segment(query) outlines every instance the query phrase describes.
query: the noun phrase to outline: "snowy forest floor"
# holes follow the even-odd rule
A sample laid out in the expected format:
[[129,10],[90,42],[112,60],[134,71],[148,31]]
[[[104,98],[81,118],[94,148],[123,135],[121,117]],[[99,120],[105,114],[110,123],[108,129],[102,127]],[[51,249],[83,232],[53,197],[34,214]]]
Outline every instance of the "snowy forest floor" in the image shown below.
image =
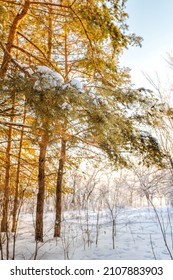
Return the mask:
[[[62,238],[53,238],[54,220],[54,214],[50,212],[45,214],[44,234],[44,243],[38,243],[38,250],[36,259],[42,259],[46,260],[51,259],[95,260],[134,260],[171,259],[171,254],[173,254],[173,208],[167,207],[156,208],[157,214],[153,208],[148,207],[146,208],[124,208],[116,210],[111,214],[110,210],[102,210],[98,212],[87,210],[79,211],[72,211],[64,212],[62,224]],[[20,217],[16,245],[16,255],[15,259],[34,259],[36,244],[34,240],[34,219],[32,214],[26,214],[22,213]],[[115,226],[113,232],[113,218],[115,218]],[[12,247],[12,240],[10,246],[10,251]],[[113,240],[113,234],[115,239]]]

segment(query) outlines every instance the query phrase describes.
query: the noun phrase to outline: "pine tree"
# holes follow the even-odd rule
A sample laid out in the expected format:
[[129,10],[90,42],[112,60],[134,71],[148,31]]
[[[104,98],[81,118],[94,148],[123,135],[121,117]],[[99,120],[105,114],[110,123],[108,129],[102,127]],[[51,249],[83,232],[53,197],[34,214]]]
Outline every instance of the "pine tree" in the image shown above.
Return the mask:
[[[126,20],[128,16],[125,10],[125,1],[121,0],[113,1],[98,1],[94,0],[84,1],[55,1],[37,2],[25,1],[22,6],[17,2],[12,3],[10,9],[15,11],[15,16],[11,19],[11,26],[1,43],[3,55],[1,67],[1,78],[6,78],[14,66],[18,68],[19,75],[11,78],[17,82],[17,96],[20,91],[26,96],[27,105],[32,113],[34,118],[32,130],[37,136],[37,145],[39,149],[38,168],[38,186],[36,224],[36,241],[43,241],[43,219],[45,192],[46,153],[49,146],[59,138],[60,143],[59,164],[57,183],[57,201],[56,210],[55,236],[60,236],[62,185],[67,144],[82,143],[96,147],[106,153],[116,166],[127,166],[129,162],[128,155],[132,152],[140,154],[160,156],[158,147],[151,136],[141,137],[140,131],[136,125],[136,116],[129,115],[129,108],[136,104],[140,107],[142,103],[140,91],[131,90],[129,82],[130,78],[127,69],[121,69],[119,65],[119,58],[125,48],[132,44],[140,45],[141,38],[134,35],[129,35]],[[79,87],[79,79],[83,87]],[[155,154],[151,152],[155,146]],[[77,121],[77,127],[72,127]],[[32,20],[33,25],[29,24]]]

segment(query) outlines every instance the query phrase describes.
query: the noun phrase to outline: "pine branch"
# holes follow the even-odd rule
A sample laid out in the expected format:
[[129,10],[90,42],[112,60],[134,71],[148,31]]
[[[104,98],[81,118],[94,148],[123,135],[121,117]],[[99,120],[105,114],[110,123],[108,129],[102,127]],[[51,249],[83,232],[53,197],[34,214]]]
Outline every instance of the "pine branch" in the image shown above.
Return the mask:
[[51,6],[63,8],[67,8],[68,10],[69,6],[67,5],[60,4],[48,2],[31,1],[30,4],[33,5],[38,5],[47,6]]
[[16,49],[17,49],[25,54],[29,57],[31,57],[35,59],[37,61],[42,65],[46,64],[40,59],[33,54],[24,49],[23,48],[13,44],[12,47]]
[[[30,0],[25,0],[25,2],[24,4],[21,12],[18,12],[18,13],[15,17],[13,21],[10,29],[6,46],[6,50],[4,53],[4,55],[0,71],[0,75],[1,77],[5,77],[6,73],[7,72],[10,61],[12,61],[11,57],[12,45],[14,41],[16,36],[17,30],[21,22],[25,17],[26,16],[28,11],[30,7]],[[2,47],[2,43],[1,41],[1,45]]]
[[10,61],[18,68],[23,72],[27,75],[26,76],[30,77],[30,75],[27,70],[18,63],[12,56],[4,45],[0,39],[0,45],[5,55],[6,54],[7,54],[9,58],[9,62]]
[[14,126],[21,127],[30,128],[33,126],[30,125],[19,123],[10,122],[6,121],[0,121],[0,124],[3,124],[9,126]]
[[80,22],[84,31],[86,36],[88,40],[92,51],[93,51],[93,47],[92,42],[88,34],[88,31],[87,31],[85,26],[82,20],[79,15],[78,15],[72,7],[71,5],[70,8],[71,10]]
[[36,49],[41,53],[46,60],[47,60],[47,58],[44,52],[34,43],[28,38],[23,34],[21,32],[17,31],[17,35],[18,34],[28,42]]
[[12,4],[22,6],[24,5],[15,1],[4,0],[0,0],[0,2],[9,3],[7,4]]

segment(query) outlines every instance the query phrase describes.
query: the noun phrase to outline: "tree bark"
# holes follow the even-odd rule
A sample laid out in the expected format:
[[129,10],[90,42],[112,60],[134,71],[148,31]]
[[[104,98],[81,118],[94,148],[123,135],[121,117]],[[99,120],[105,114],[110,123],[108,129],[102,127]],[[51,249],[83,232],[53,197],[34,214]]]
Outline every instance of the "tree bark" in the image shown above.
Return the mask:
[[63,177],[64,167],[66,152],[66,141],[62,136],[61,143],[61,153],[59,161],[58,175],[57,178],[56,195],[56,214],[54,230],[54,237],[60,237],[61,235],[61,225],[62,207],[62,187]]
[[[53,30],[52,19],[52,13],[53,11],[52,6],[49,6],[48,9],[48,27],[49,25],[48,32],[48,47],[47,54],[47,58],[50,62],[51,59],[52,53],[52,36],[53,32],[52,28]],[[52,2],[51,0],[50,3]]]
[[[8,141],[6,151],[6,161],[5,174],[4,191],[4,195],[3,206],[2,215],[1,228],[1,232],[7,232],[8,230],[8,219],[9,197],[10,193],[9,195],[10,190],[9,190],[10,172],[10,168],[11,156],[10,151],[11,153],[12,139],[12,130],[13,132],[12,126],[10,126],[8,132]],[[12,108],[10,122],[13,122],[14,118],[15,97],[15,93],[13,93],[12,98]]]
[[37,199],[36,218],[36,223],[35,236],[35,240],[38,241],[43,242],[43,223],[44,205],[45,185],[45,168],[46,154],[48,143],[48,135],[46,131],[43,131],[42,138],[39,144],[40,148],[39,160],[38,175],[38,190]]
[[[16,216],[17,218],[17,213],[19,201],[19,183],[20,177],[21,161],[22,147],[23,143],[24,131],[24,127],[23,125],[21,131],[20,135],[20,139],[19,148],[18,156],[17,171],[16,176],[15,189],[15,193],[13,209],[13,217],[12,228],[12,232],[16,233],[17,225],[17,221]],[[24,107],[23,124],[25,124],[26,116],[26,103],[25,101]]]

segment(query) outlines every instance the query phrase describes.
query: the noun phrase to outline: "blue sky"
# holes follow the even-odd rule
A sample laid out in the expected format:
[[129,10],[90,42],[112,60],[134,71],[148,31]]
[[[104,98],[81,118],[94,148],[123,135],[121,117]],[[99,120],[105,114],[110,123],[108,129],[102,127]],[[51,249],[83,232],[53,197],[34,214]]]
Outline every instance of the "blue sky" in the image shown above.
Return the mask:
[[127,66],[132,69],[131,73],[132,77],[132,81],[138,86],[146,86],[147,84],[146,80],[141,72],[143,71],[154,78],[156,71],[163,80],[166,78],[167,74],[173,72],[165,61],[168,57],[167,53],[173,53],[173,0],[128,0],[126,6],[126,10],[129,14],[129,18],[127,22],[129,26],[129,32],[140,36],[144,39],[142,44],[142,48],[138,47],[134,47],[125,52],[121,60],[123,66]]

